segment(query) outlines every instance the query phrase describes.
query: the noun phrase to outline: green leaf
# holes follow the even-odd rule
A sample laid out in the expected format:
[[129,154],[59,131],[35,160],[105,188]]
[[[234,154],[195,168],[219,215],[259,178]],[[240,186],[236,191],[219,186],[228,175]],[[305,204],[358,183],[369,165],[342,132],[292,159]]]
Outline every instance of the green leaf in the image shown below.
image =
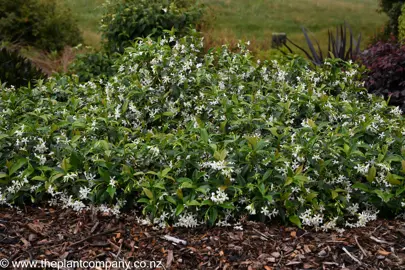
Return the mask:
[[201,205],[198,201],[194,200],[190,200],[192,201],[189,201],[185,204],[188,206],[200,206]]
[[302,225],[300,220],[298,216],[294,215],[293,216],[289,216],[289,218],[290,222],[291,222],[296,225],[300,228],[302,228]]
[[295,175],[294,178],[294,180],[297,180],[299,184],[305,184],[303,183],[308,182],[308,180],[307,176],[301,175]]
[[201,139],[206,143],[210,142],[209,141],[209,137],[208,133],[206,129],[201,129],[200,131]]
[[277,137],[280,135],[277,133],[277,127],[273,127],[269,129],[272,134]]
[[116,188],[112,186],[109,186],[107,189],[107,191],[111,198],[115,198],[114,197],[116,191]]
[[180,205],[177,205],[175,213],[176,216],[180,215],[183,211],[184,209],[184,205],[182,204],[178,204]]
[[376,169],[374,165],[371,167],[370,167],[367,175],[366,178],[370,183],[373,182],[376,176]]
[[308,125],[312,128],[316,128],[316,124],[315,123],[312,119],[308,119],[307,121]]
[[0,172],[0,178],[4,178],[7,177],[7,174],[3,172]]
[[162,174],[161,172],[162,177],[168,176],[167,175],[171,170],[171,168],[165,168],[162,172]]
[[61,167],[65,172],[69,172],[68,171],[71,167],[71,166],[68,159],[66,158],[65,158],[62,160]]
[[72,128],[76,129],[79,128],[86,128],[87,124],[86,126],[86,123],[80,121],[76,121],[72,123]]
[[179,198],[179,199],[183,200],[183,194],[182,189],[177,189],[176,193]]
[[405,187],[403,187],[399,189],[396,191],[396,196],[398,196],[402,194],[405,190]]
[[287,177],[285,182],[284,186],[288,186],[289,185],[293,182],[293,178],[289,177]]
[[47,178],[44,176],[36,176],[32,178],[32,180],[45,181],[47,181]]
[[306,197],[307,202],[308,201],[311,201],[318,196],[318,193],[314,192],[310,192],[312,193],[308,193]]
[[146,198],[142,198],[138,200],[136,200],[138,201],[136,202],[143,203],[149,204],[150,202],[150,200]]
[[390,184],[395,185],[400,185],[401,183],[397,178],[397,176],[388,172],[387,176],[387,180]]
[[227,153],[226,149],[221,149],[223,150],[217,151],[214,153],[214,158],[217,160],[221,161],[225,160],[225,159],[227,155]]
[[186,188],[193,188],[194,187],[193,183],[189,182],[184,182],[179,186],[181,189]]
[[375,193],[386,203],[388,203],[390,200],[394,195],[388,192],[384,192],[380,190],[375,190]]
[[336,191],[332,190],[331,191],[332,199],[336,199],[339,195]]
[[211,225],[214,225],[216,220],[217,220],[218,215],[218,211],[217,211],[216,207],[211,207],[209,211],[209,221]]
[[166,200],[171,203],[175,205],[176,205],[176,202],[174,198],[170,196],[166,196]]
[[219,204],[219,206],[225,209],[235,209],[234,205],[233,204],[228,202],[228,203]]
[[350,151],[350,146],[346,144],[344,144],[344,151],[346,155],[348,155]]
[[273,171],[271,170],[267,170],[265,174],[263,176],[263,181],[265,181],[269,178]]
[[27,161],[25,158],[22,158],[20,159],[13,165],[9,171],[9,176],[13,175],[16,171],[17,171],[28,162]]
[[144,188],[143,189],[143,190],[146,195],[149,199],[153,200],[154,197],[152,191],[148,190],[150,189]]
[[354,188],[356,188],[369,193],[370,191],[369,187],[363,183],[359,182],[357,182],[351,186]]
[[173,112],[167,111],[168,112],[164,112],[163,115],[164,116],[166,116],[171,117],[175,115]]
[[128,108],[128,107],[130,100],[128,99],[126,99],[124,103],[123,108],[122,107],[123,114],[125,114]]

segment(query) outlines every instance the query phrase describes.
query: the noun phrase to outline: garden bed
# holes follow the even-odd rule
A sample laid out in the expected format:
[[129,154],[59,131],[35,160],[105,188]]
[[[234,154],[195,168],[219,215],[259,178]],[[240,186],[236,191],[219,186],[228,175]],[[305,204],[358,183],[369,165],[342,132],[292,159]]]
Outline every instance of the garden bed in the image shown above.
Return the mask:
[[[163,266],[155,269],[333,269],[405,269],[405,223],[401,220],[380,220],[369,223],[366,227],[347,230],[341,234],[311,230],[302,230],[291,227],[284,227],[274,223],[270,225],[247,221],[242,224],[243,230],[236,230],[231,227],[218,227],[214,228],[200,227],[192,229],[180,228],[170,228],[163,230],[154,230],[152,227],[138,224],[134,215],[123,215],[118,219],[113,216],[94,215],[89,211],[84,214],[78,214],[72,210],[28,207],[22,211],[6,208],[1,209],[0,218],[0,257],[15,261],[26,260],[46,260],[50,261],[73,260],[100,261],[119,261],[123,259],[131,261],[161,261]],[[163,238],[168,235],[187,242],[184,246]]]

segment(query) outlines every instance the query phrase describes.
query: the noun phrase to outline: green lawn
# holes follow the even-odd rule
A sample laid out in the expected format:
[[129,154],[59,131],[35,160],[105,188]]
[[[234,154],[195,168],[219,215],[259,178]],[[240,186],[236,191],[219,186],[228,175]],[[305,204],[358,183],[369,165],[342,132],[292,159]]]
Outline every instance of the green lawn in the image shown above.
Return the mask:
[[346,21],[351,25],[355,34],[362,33],[363,39],[362,45],[365,46],[367,39],[383,26],[388,17],[384,14],[377,13],[378,5],[378,0],[265,0],[200,0],[210,8],[209,16],[212,18],[210,32],[206,34],[208,39],[213,43],[229,42],[238,39],[251,40],[253,45],[260,50],[267,50],[271,43],[271,36],[272,32],[285,32],[290,39],[301,44],[306,44],[300,28],[301,25],[309,29],[319,41],[323,48],[327,47],[327,31]]
[[83,35],[85,43],[94,47],[99,47],[101,38],[98,31],[99,23],[103,13],[103,9],[102,4],[106,1],[102,0],[58,0],[58,4],[59,3],[64,5],[70,9],[77,20],[78,23]]
[[[347,21],[352,27],[355,34],[362,33],[364,47],[368,38],[377,30],[382,27],[387,19],[385,15],[377,12],[378,6],[378,0],[199,0],[208,7],[207,18],[210,22],[210,26],[205,28],[206,41],[211,45],[217,45],[225,43],[234,43],[239,39],[250,40],[254,49],[262,55],[268,50],[271,44],[271,32],[285,32],[289,38],[302,45],[306,44],[300,28],[301,24],[309,29],[320,42],[324,49],[327,45],[327,30],[332,29],[337,25]],[[102,6],[103,0],[58,0],[72,10],[78,21],[86,43],[97,48],[101,39],[98,30],[98,23],[102,15]]]

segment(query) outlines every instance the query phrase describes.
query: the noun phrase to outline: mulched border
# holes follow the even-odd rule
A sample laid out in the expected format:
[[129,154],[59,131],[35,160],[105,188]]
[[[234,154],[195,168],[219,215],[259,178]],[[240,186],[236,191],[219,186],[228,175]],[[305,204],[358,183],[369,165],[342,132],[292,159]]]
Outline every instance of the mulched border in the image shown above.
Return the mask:
[[71,260],[96,261],[161,261],[162,267],[144,269],[261,269],[269,270],[284,269],[405,269],[405,222],[401,220],[380,220],[368,223],[367,227],[348,229],[343,233],[316,231],[312,229],[303,230],[292,227],[285,227],[278,224],[269,224],[247,221],[243,224],[243,231],[235,230],[231,227],[171,228],[156,230],[149,226],[138,225],[135,217],[129,214],[120,217],[97,215],[88,212],[80,214],[68,209],[26,207],[23,211],[9,208],[0,208],[0,259],[5,258],[11,261],[32,260],[45,260],[52,261]]

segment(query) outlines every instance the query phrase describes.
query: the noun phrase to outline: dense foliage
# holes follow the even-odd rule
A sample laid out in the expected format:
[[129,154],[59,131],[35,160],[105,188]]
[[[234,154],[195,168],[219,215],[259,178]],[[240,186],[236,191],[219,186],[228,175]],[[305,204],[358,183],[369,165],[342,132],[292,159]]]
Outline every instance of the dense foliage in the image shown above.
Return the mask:
[[386,27],[386,34],[388,37],[391,33],[392,34],[396,37],[398,37],[398,19],[400,16],[402,7],[405,2],[405,1],[401,0],[380,0],[380,4],[381,10],[387,14],[389,18],[389,20]]
[[196,24],[202,15],[200,7],[195,4],[196,1],[172,0],[121,0],[114,1],[106,5],[105,12],[102,21],[101,29],[103,38],[106,43],[107,51],[123,53],[125,47],[130,45],[136,38],[149,36],[155,38],[162,36],[164,30],[169,30],[173,28],[177,30],[179,35],[186,33],[189,26]]
[[69,68],[69,72],[76,74],[79,78],[79,82],[84,82],[88,81],[92,79],[97,79],[108,80],[108,78],[114,75],[116,71],[113,65],[114,63],[115,56],[105,52],[101,51],[93,51],[88,53],[80,54],[76,55],[76,59],[72,63]]
[[391,105],[399,106],[405,113],[405,46],[395,42],[378,42],[378,43],[370,47],[361,54],[361,61],[369,70],[364,79],[365,81],[365,85],[369,91],[369,92],[377,95],[381,95],[388,99]]
[[383,99],[370,94],[363,88],[357,65],[336,59],[312,70],[307,60],[297,57],[281,61],[255,63],[244,44],[236,54],[224,47],[201,56],[202,40],[192,36],[177,40],[171,36],[154,41],[146,38],[126,49],[125,54],[116,62],[119,72],[106,84],[100,85],[96,82],[79,83],[72,77],[59,77],[35,88],[2,89],[0,111],[0,201],[7,204],[49,201],[79,210],[98,203],[99,210],[117,213],[125,206],[142,210],[147,219],[160,227],[171,221],[176,226],[195,226],[207,221],[211,224],[226,225],[246,214],[266,220],[276,217],[297,224],[332,230],[338,224],[349,227],[360,226],[375,218],[378,210],[385,215],[400,214],[404,211],[405,137],[405,121],[396,107],[389,107]]
[[0,39],[20,43],[24,45],[31,45],[49,51],[56,50],[60,50],[67,45],[76,45],[82,41],[80,32],[69,10],[64,9],[56,4],[55,0],[0,0]]
[[401,43],[405,43],[405,5],[402,5],[402,8],[401,15],[398,20],[398,29],[399,33],[398,38]]
[[44,78],[45,76],[42,72],[33,65],[29,60],[22,56],[16,51],[4,48],[0,48],[0,82],[6,85],[15,87],[28,86],[29,84],[34,85],[36,80]]

